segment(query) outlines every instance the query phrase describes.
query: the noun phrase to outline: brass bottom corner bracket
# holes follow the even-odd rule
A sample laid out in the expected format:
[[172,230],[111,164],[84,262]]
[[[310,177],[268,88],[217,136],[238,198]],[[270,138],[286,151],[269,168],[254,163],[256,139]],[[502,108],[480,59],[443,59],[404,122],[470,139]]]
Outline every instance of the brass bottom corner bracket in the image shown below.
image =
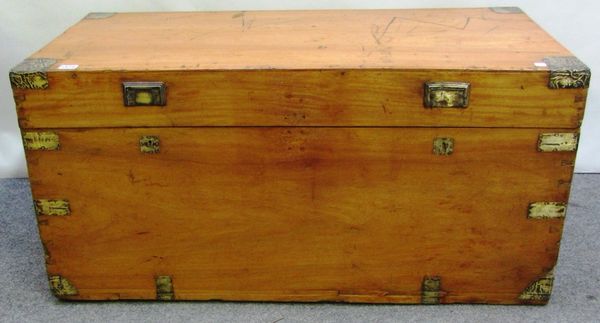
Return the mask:
[[58,275],[50,275],[49,280],[50,288],[54,295],[58,297],[70,296],[74,296],[78,295],[78,290],[70,281],[63,277]]
[[553,269],[544,276],[531,283],[521,294],[519,297],[520,301],[526,304],[544,304],[548,302],[550,298],[552,292],[554,279]]

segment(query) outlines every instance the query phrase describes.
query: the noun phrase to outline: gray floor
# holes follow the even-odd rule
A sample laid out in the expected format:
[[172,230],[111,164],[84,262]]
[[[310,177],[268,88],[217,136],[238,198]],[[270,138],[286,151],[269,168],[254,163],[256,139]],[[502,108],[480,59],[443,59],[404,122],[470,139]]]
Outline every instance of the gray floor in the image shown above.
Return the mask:
[[194,302],[164,303],[144,302],[72,303],[58,301],[49,293],[43,260],[43,256],[33,213],[28,182],[24,179],[0,179],[0,289],[4,294],[0,298],[0,321],[13,322],[43,321],[80,322],[124,322],[139,321],[143,322],[188,321],[229,322],[397,322],[519,322],[531,321],[542,322],[600,322],[600,200],[600,175],[576,175],[574,181],[558,266],[555,270],[556,277],[554,291],[550,304],[546,306],[515,306],[455,305],[433,306],[322,304],[239,303],[229,302]]

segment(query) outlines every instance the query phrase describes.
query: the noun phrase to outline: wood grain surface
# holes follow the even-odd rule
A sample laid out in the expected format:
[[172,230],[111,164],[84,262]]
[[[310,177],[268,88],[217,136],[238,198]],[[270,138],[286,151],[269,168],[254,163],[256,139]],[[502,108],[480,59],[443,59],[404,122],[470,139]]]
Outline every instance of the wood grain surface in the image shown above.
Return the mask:
[[489,70],[536,70],[534,64],[546,56],[570,56],[571,54],[523,13],[498,13],[488,8],[465,9],[367,10],[279,11],[132,13],[119,13],[103,19],[83,19],[33,56],[58,59],[60,64],[78,64],[80,70],[104,71],[185,70],[301,69],[360,69],[367,68]]
[[[62,146],[57,151],[26,151],[33,194],[35,199],[68,199],[72,210],[69,216],[39,216],[40,233],[47,252],[48,273],[65,277],[80,291],[68,299],[155,299],[154,276],[171,275],[176,300],[242,300],[388,302],[419,303],[422,277],[433,274],[442,277],[443,302],[519,303],[518,295],[531,283],[554,268],[564,219],[527,219],[527,204],[536,201],[567,202],[575,154],[571,152],[542,153],[535,150],[540,129],[382,128],[219,128],[57,129]],[[446,157],[432,154],[432,142],[435,137],[454,137],[454,153]],[[144,154],[139,151],[139,137],[143,135],[160,136],[160,154]]]

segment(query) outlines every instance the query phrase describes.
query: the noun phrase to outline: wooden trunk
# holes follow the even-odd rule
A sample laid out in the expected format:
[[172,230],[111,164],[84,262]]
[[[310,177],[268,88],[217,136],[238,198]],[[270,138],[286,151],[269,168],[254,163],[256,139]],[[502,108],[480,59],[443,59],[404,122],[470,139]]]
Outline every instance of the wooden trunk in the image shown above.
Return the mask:
[[164,299],[168,300],[342,301],[346,302],[544,304],[550,296],[590,74],[589,69],[515,7],[431,10],[298,11],[191,13],[92,13],[14,69],[10,75],[25,146],[35,207],[52,291],[60,298],[71,300]]

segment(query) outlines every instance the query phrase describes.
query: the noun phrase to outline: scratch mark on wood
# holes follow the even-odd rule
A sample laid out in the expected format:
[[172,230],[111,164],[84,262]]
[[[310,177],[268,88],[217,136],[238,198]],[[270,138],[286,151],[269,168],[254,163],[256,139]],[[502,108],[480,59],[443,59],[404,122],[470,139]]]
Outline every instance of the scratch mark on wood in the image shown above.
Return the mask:
[[408,34],[412,34],[419,26],[414,26],[414,27],[407,31],[406,33]]
[[496,26],[488,30],[485,34],[488,34],[497,29],[498,29],[499,26],[497,24]]
[[245,11],[240,11],[242,12],[237,13],[232,16],[232,20],[233,19],[241,18],[241,23],[242,31],[246,31],[250,29],[254,21],[254,19],[252,19],[246,20]]
[[371,30],[371,34],[377,43],[377,44],[381,44],[382,39],[388,31],[390,27],[395,21],[397,17],[392,17],[392,18],[387,24],[381,33],[379,33],[379,25],[373,25]]
[[136,183],[135,175],[134,175],[132,170],[129,170],[128,174],[128,178],[131,183],[134,184]]
[[382,107],[384,113],[386,114],[390,114],[390,113],[387,109],[385,104],[381,103],[381,107]]
[[435,22],[433,22],[422,20],[412,18],[398,17],[394,17],[396,18],[408,21],[416,22],[424,24],[428,24],[433,25],[444,27],[459,30],[465,30],[470,23],[471,17],[467,17],[465,22],[463,26],[459,27]]

